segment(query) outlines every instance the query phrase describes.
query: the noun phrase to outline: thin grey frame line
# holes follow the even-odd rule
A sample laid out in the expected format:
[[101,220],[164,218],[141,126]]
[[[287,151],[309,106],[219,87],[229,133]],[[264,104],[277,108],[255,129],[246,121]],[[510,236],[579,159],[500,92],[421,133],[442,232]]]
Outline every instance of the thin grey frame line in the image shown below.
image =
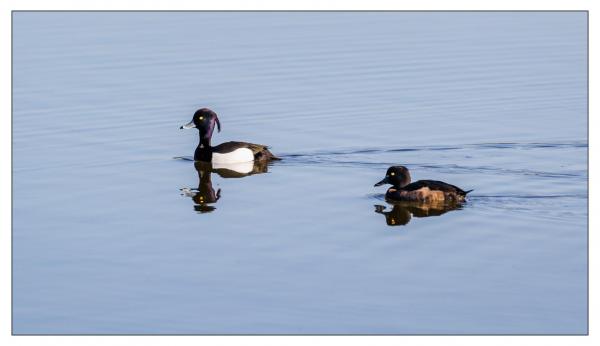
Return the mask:
[[358,13],[362,12],[371,13],[383,13],[388,12],[392,13],[405,12],[410,13],[421,12],[425,13],[466,12],[507,12],[511,13],[518,12],[536,12],[540,13],[549,12],[588,12],[589,16],[589,10],[585,9],[583,10],[12,10],[12,12],[168,12],[243,12],[265,12],[269,13],[286,12],[297,12],[301,13],[322,12]]

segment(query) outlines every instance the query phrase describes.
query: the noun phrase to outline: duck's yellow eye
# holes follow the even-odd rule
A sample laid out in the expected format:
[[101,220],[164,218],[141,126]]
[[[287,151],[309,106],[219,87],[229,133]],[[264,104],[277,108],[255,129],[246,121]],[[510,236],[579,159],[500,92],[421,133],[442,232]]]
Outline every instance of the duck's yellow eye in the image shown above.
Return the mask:
[[393,172],[391,172],[390,175],[394,176],[396,174]]
[[199,120],[203,120],[204,119],[201,115],[199,118]]

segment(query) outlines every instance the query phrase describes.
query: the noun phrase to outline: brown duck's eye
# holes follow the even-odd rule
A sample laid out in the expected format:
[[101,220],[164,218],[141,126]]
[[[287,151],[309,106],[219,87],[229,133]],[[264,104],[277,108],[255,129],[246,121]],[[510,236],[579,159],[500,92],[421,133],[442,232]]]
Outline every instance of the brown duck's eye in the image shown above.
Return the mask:
[[395,172],[391,172],[390,175],[394,176],[395,174]]

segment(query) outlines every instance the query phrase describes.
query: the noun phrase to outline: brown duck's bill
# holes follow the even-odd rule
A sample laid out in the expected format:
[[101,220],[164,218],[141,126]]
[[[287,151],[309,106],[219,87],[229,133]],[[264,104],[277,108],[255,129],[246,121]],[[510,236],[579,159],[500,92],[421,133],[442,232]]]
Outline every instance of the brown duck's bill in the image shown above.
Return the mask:
[[188,123],[180,127],[180,129],[187,129],[196,128],[196,126],[193,121],[193,120]]
[[389,181],[387,176],[379,182],[374,185],[374,187],[380,186],[385,184],[389,184]]

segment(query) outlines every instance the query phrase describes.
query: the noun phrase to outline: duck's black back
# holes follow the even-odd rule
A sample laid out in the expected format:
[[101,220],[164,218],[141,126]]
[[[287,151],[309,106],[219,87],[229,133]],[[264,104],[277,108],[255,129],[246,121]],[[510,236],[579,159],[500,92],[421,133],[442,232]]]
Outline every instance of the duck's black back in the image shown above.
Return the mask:
[[240,148],[246,148],[251,150],[254,156],[255,160],[281,160],[276,157],[268,150],[268,146],[264,145],[245,142],[233,141],[222,143],[212,148],[212,152],[223,153],[228,153]]
[[431,180],[420,180],[415,182],[414,182],[403,187],[400,189],[407,191],[411,191],[418,190],[422,188],[426,187],[434,191],[442,191],[456,194],[460,196],[465,196],[469,191],[465,191],[456,186],[441,181]]

